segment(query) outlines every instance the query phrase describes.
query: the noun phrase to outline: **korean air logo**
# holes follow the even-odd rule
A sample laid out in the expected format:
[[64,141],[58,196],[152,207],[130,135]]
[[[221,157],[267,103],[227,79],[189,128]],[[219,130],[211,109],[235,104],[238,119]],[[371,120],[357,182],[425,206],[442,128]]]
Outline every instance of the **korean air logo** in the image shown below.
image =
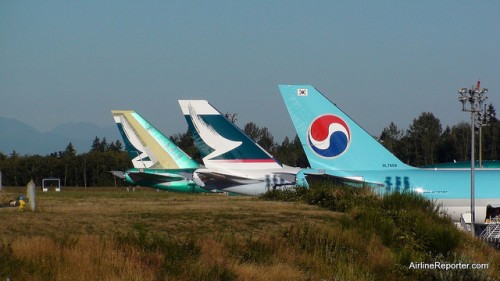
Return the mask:
[[349,147],[351,140],[351,134],[349,128],[343,119],[335,115],[322,115],[314,120],[311,124],[308,133],[308,142],[312,150],[320,156],[328,158],[334,158],[345,152]]

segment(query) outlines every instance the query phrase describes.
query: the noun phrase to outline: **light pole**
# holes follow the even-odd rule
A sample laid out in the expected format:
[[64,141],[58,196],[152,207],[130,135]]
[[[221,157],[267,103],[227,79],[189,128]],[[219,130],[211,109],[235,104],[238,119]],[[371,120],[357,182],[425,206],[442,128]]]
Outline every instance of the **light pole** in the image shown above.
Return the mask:
[[[483,102],[488,98],[483,94],[486,94],[488,90],[486,88],[480,89],[480,81],[478,81],[476,87],[470,89],[462,88],[458,91],[460,94],[459,100],[462,104],[462,111],[467,112],[471,112],[471,221],[473,226],[472,230],[474,233],[475,215],[475,182],[474,178],[475,164],[475,159],[474,155],[475,149],[474,141],[475,137],[475,125],[479,115]],[[470,104],[467,109],[466,104]]]
[[487,105],[485,104],[484,103],[484,108],[483,110],[479,112],[478,117],[476,121],[476,125],[479,129],[479,167],[483,169],[482,152],[482,127],[487,126],[491,118],[491,112],[490,108],[486,109]]

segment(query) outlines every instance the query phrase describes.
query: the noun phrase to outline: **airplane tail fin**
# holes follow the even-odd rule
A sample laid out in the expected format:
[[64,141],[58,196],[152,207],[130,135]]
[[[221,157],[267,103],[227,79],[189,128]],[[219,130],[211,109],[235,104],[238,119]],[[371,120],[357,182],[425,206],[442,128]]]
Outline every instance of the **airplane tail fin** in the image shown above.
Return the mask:
[[403,169],[412,168],[399,160],[374,138],[342,111],[333,103],[312,86],[308,85],[279,85],[280,91],[308,159],[312,168],[323,168],[349,170],[368,170]]
[[199,164],[191,158],[140,115],[134,111],[130,110],[112,110],[112,114],[115,122],[122,137],[127,151],[132,161],[134,168],[156,168],[171,169],[198,168]]
[[209,103],[205,100],[179,100],[180,105],[194,139],[196,145],[203,159],[206,168],[236,169],[264,169],[283,168],[272,156],[256,143],[252,140],[242,131]]

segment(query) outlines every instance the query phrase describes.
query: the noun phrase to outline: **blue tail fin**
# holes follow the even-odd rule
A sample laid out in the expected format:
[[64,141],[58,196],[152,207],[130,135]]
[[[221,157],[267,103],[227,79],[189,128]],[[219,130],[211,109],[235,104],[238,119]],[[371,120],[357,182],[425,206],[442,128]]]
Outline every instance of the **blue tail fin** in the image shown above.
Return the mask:
[[124,142],[130,157],[135,168],[152,168],[175,169],[196,168],[200,165],[193,160],[159,131],[140,115],[134,111],[128,110],[112,110],[113,117]]
[[279,85],[279,89],[286,105],[298,135],[301,141],[308,159],[313,168],[345,170],[371,170],[398,169],[407,169],[411,167],[403,163],[334,104],[312,86],[308,85]]
[[281,168],[281,165],[267,152],[252,140],[249,137],[205,100],[179,100],[180,105],[194,139],[196,145],[203,159],[204,163],[207,168],[214,167],[229,169],[238,169],[242,168],[257,169]]

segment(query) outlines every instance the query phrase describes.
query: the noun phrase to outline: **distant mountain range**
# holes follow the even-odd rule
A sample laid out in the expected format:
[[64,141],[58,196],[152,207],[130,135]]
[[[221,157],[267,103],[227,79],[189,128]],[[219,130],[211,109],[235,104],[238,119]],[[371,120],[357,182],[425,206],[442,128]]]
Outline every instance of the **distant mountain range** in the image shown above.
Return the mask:
[[60,125],[50,132],[42,133],[29,125],[15,119],[0,117],[0,152],[9,155],[15,150],[18,154],[23,155],[27,154],[32,155],[46,155],[55,152],[64,151],[68,144],[71,142],[78,153],[84,153],[90,150],[93,140],[97,137],[100,139],[106,138],[108,143],[121,139],[115,126],[101,127],[95,124],[81,122],[79,123],[69,123]]

